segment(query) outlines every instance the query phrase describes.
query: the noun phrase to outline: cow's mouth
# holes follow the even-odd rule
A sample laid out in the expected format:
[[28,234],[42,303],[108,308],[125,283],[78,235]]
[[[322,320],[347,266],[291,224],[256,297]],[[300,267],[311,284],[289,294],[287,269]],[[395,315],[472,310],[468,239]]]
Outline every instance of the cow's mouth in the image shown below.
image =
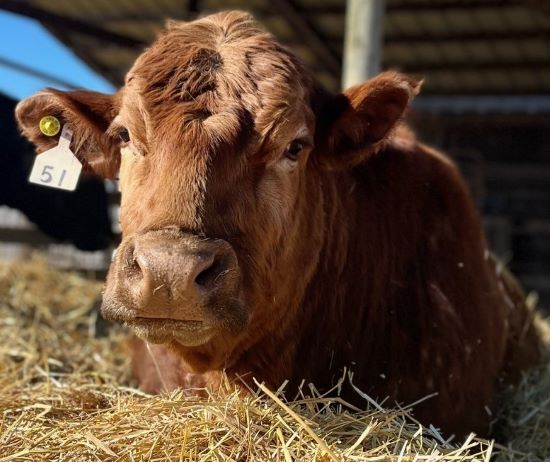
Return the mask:
[[150,343],[160,344],[175,341],[185,347],[193,347],[205,344],[213,337],[215,330],[212,325],[208,324],[203,321],[148,318],[137,317],[137,318],[127,321],[126,324],[131,327],[135,334],[142,339]]
[[240,333],[247,326],[248,313],[241,295],[241,277],[237,256],[231,244],[219,239],[206,239],[170,227],[133,235],[122,242],[109,271],[101,311],[105,318],[125,324],[131,327],[137,336],[150,343],[168,343],[175,347],[198,347],[214,341],[213,337],[224,337]]

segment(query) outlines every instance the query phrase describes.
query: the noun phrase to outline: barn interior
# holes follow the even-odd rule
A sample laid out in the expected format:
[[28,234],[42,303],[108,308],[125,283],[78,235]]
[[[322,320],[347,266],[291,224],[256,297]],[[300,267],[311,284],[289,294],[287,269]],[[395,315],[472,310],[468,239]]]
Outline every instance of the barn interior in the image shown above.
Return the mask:
[[[550,370],[548,365],[524,379],[517,391],[509,391],[506,410],[512,423],[503,431],[514,444],[507,448],[470,438],[458,450],[453,439],[444,439],[433,429],[404,423],[402,410],[356,416],[337,406],[328,427],[321,410],[333,412],[322,400],[289,405],[290,412],[301,415],[312,427],[308,428],[289,417],[289,411],[270,400],[268,408],[234,398],[202,406],[190,405],[181,414],[173,411],[184,402],[181,395],[143,398],[138,392],[119,386],[128,382],[128,357],[121,340],[125,333],[114,329],[100,339],[97,331],[105,327],[90,321],[90,309],[101,292],[101,283],[89,283],[90,279],[102,280],[119,237],[117,223],[119,195],[114,184],[90,179],[73,194],[34,188],[21,206],[12,200],[17,187],[0,192],[0,320],[0,389],[0,406],[5,420],[0,421],[0,460],[84,460],[91,452],[99,460],[211,460],[214,449],[228,456],[217,460],[255,460],[235,457],[236,448],[261,451],[279,444],[284,449],[264,460],[293,460],[289,454],[308,454],[294,460],[340,460],[318,450],[315,431],[334,448],[347,444],[350,450],[370,446],[378,448],[360,457],[349,451],[347,460],[489,460],[548,460],[549,442]],[[422,92],[416,99],[408,118],[419,138],[451,155],[462,169],[481,213],[491,248],[519,278],[529,294],[528,302],[550,315],[550,85],[550,1],[541,0],[0,0],[0,10],[38,21],[80,59],[117,88],[138,54],[153,40],[168,18],[185,21],[223,9],[250,10],[271,32],[292,49],[310,67],[323,85],[334,91],[342,89],[349,30],[346,10],[362,2],[372,4],[380,37],[368,36],[370,57],[363,72],[371,76],[379,70],[397,69],[424,80]],[[35,155],[32,147],[19,137],[13,118],[15,98],[0,94],[0,185],[25,183]],[[39,78],[47,85],[68,90],[80,84],[58,69],[38,70],[31,61],[7,59],[0,54],[0,74],[4,69]],[[204,452],[181,454],[177,434],[184,427]],[[254,429],[272,425],[258,440],[251,438],[250,421]],[[21,157],[16,175],[12,170],[14,154]],[[72,269],[81,274],[60,273],[51,268]],[[29,257],[37,248],[42,256],[37,261]],[[49,446],[44,452],[33,452],[41,443]],[[70,230],[60,225],[70,219],[74,225]],[[174,449],[173,454],[161,453],[163,446]],[[7,260],[14,266],[1,266]]]

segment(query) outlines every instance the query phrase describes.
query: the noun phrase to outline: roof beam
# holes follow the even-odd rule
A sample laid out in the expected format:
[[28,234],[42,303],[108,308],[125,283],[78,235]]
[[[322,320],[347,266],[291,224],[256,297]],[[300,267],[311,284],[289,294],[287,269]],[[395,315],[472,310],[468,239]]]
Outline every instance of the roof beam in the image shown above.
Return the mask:
[[550,4],[545,0],[527,0],[527,5],[542,12],[546,16],[550,17]]
[[[476,33],[444,35],[404,35],[386,36],[383,40],[383,45],[389,45],[402,46],[406,47],[410,46],[428,44],[436,44],[459,42],[463,43],[468,42],[479,42],[483,41],[489,43],[494,42],[548,40],[550,39],[550,29],[546,30],[531,30],[512,32]],[[336,52],[342,48],[342,39],[334,38],[327,38],[325,43],[329,46]],[[303,44],[294,37],[286,37],[282,40],[290,46],[295,46]]]
[[87,35],[106,42],[114,43],[121,46],[132,48],[138,48],[147,44],[138,39],[107,30],[90,23],[48,11],[34,6],[24,1],[12,0],[0,0],[0,9],[35,19],[50,26],[60,27],[65,29],[69,29],[76,33]]
[[62,86],[68,89],[73,89],[77,88],[75,85],[63,79],[22,64],[16,62],[5,58],[0,57],[0,66],[2,66],[13,70],[39,79],[44,80],[52,84]]
[[426,73],[452,71],[452,72],[487,71],[550,71],[550,62],[474,62],[470,62],[430,63],[403,64],[398,67],[404,71],[414,73]]
[[521,97],[527,97],[535,95],[537,97],[550,97],[550,87],[546,88],[538,88],[534,89],[530,88],[505,89],[499,88],[498,89],[481,86],[473,88],[459,88],[442,85],[439,85],[435,87],[426,86],[426,88],[422,87],[421,93],[422,97],[477,97],[485,97],[489,96],[496,97],[508,96]]
[[[419,1],[415,0],[409,1],[405,0],[397,4],[389,2],[386,6],[386,13],[400,13],[398,12],[410,13],[432,11],[471,9],[475,9],[524,6],[522,0],[452,0],[442,1],[438,3],[434,1]],[[340,4],[326,4],[322,2],[305,6],[298,4],[294,6],[296,11],[303,15],[323,15],[342,16],[346,13],[345,0]],[[266,4],[253,7],[250,8],[258,14],[268,14],[273,13],[273,9],[272,2],[266,2]],[[543,2],[547,0],[523,0],[529,2]]]
[[[457,114],[458,113],[474,113],[478,114],[495,113],[515,113],[519,114],[532,113],[550,113],[550,95],[537,94],[523,95],[514,95],[509,93],[500,95],[491,94],[465,95],[458,96],[454,93],[451,95],[422,95],[416,98],[413,102],[413,108],[419,112],[433,112],[438,113],[445,112]],[[550,173],[550,169],[546,172]]]
[[431,36],[427,35],[398,35],[394,37],[385,37],[384,44],[406,45],[413,44],[433,43],[437,44],[443,42],[487,41],[487,42],[500,41],[533,40],[544,40],[550,37],[550,30],[545,30],[509,32],[484,32],[472,34],[466,34],[436,35]]
[[[338,4],[325,4],[324,2],[320,2],[317,4],[310,4],[306,6],[297,3],[293,5],[295,10],[300,14],[317,15],[338,15],[342,16],[345,15],[346,9],[345,0]],[[268,1],[264,4],[261,4],[250,7],[250,10],[258,14],[266,15],[269,14],[273,14],[273,7]]]
[[324,2],[320,2],[317,4],[311,4],[307,6],[297,5],[296,9],[302,13],[320,15],[324,14],[331,15],[344,15],[346,11],[345,1],[340,4],[327,4]]
[[339,75],[341,66],[339,58],[334,53],[327,45],[325,40],[311,23],[305,17],[301,15],[299,11],[291,0],[269,0],[274,9],[286,19],[297,33],[311,49],[317,58],[329,72]]
[[387,13],[400,12],[398,13],[432,12],[448,10],[473,9],[498,8],[510,6],[522,6],[525,4],[519,0],[452,0],[438,3],[434,2],[416,1],[408,1],[397,4],[388,4],[387,9]]
[[[441,2],[409,1],[403,1],[397,4],[393,3],[386,6],[387,13],[398,12],[413,12],[464,9],[497,8],[507,6],[522,6],[522,0],[450,0]],[[301,13],[305,13],[315,15],[345,15],[345,6],[343,1],[342,4],[325,4],[323,1],[318,4],[313,4],[306,6],[301,6],[297,5],[296,9]],[[543,5],[546,0],[527,0],[527,2],[536,3]]]

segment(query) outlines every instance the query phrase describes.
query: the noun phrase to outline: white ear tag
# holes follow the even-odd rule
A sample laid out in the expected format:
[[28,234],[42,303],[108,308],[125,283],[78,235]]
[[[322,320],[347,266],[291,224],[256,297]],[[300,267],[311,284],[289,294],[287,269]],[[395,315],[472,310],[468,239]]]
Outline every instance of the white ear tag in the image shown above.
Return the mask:
[[35,160],[29,179],[29,182],[54,188],[70,191],[75,191],[82,168],[82,164],[70,149],[70,144],[73,132],[66,126],[64,126],[59,139],[58,145],[38,155]]

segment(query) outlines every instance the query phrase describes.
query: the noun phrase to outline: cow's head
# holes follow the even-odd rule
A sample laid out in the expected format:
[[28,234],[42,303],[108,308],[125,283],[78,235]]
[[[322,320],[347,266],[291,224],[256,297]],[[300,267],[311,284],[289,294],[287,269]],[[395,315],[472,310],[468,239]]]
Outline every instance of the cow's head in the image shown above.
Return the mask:
[[354,167],[383,145],[417,89],[417,83],[402,75],[389,72],[336,96],[320,90],[295,56],[258,27],[249,15],[230,11],[187,23],[172,23],[156,42],[140,56],[128,74],[125,86],[113,97],[85,91],[63,92],[48,89],[20,103],[16,113],[24,134],[44,150],[55,142],[40,134],[37,123],[43,115],[54,114],[74,129],[73,150],[96,174],[120,178],[122,196],[120,218],[123,239],[109,271],[102,310],[106,317],[130,324],[138,335],[152,342],[170,343],[197,370],[226,365],[259,337],[268,337],[288,324],[317,265],[324,238],[323,188],[330,172]]

